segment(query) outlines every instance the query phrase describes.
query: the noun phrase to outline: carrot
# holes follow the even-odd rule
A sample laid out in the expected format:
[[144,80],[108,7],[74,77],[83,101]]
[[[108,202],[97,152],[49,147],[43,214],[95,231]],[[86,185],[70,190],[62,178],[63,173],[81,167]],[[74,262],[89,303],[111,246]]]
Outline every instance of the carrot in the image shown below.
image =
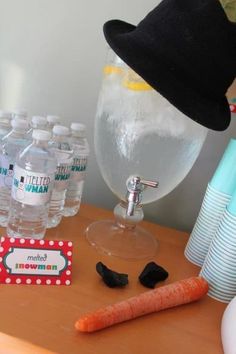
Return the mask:
[[208,292],[208,284],[206,280],[201,277],[192,277],[187,279],[174,282],[174,283],[151,290],[115,304],[106,307],[81,317],[75,324],[76,329],[81,332],[91,332],[99,330],[140,316],[188,303],[198,300]]

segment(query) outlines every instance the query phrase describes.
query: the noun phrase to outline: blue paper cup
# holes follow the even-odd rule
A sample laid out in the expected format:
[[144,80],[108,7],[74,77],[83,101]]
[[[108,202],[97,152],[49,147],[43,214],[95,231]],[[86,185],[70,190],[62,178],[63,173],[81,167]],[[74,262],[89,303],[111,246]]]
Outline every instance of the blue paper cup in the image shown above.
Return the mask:
[[193,263],[201,267],[203,264],[213,237],[215,234],[220,222],[224,212],[231,198],[231,196],[215,190],[209,183],[207,189],[207,190],[196,222],[185,249],[185,255],[188,260]]
[[208,295],[222,302],[230,302],[232,298],[236,296],[236,212],[234,216],[229,210],[234,210],[234,199],[236,199],[236,194],[234,193],[231,201],[225,211],[221,221],[214,237],[209,248],[205,261],[201,270],[200,275],[208,281],[209,285],[209,290]]
[[215,190],[220,192],[226,194],[232,195],[236,187],[236,139],[231,139],[228,145],[212,178],[210,182],[211,188],[212,186]]

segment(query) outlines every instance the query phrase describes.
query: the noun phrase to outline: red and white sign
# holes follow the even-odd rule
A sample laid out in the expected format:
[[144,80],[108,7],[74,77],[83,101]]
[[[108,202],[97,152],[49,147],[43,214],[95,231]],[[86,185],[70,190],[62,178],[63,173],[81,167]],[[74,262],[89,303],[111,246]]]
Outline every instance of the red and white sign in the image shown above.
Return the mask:
[[0,283],[11,284],[44,285],[71,285],[72,260],[72,247],[73,245],[71,241],[53,240],[16,239],[15,238],[1,237],[0,248]]

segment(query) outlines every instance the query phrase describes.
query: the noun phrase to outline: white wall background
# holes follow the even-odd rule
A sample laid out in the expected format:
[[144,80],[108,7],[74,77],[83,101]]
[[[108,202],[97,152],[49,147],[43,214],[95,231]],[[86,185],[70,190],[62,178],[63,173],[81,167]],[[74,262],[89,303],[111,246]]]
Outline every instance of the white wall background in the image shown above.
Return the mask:
[[[102,77],[102,69],[104,62],[106,50],[106,44],[103,36],[102,27],[105,21],[114,18],[123,19],[135,25],[159,2],[154,0],[102,0],[96,1],[86,0],[0,0],[0,108],[5,109],[26,108],[30,115],[57,114],[61,116],[66,124],[73,121],[80,121],[87,125],[89,142],[91,146],[91,151],[83,201],[95,205],[112,209],[117,201],[103,181],[96,162],[93,146],[93,130],[97,99]],[[163,224],[186,230],[190,230],[197,216],[206,187],[230,138],[236,135],[236,122],[233,120],[229,129],[224,133],[210,132],[200,155],[192,170],[182,183],[171,193],[159,201],[145,207],[145,218]]]

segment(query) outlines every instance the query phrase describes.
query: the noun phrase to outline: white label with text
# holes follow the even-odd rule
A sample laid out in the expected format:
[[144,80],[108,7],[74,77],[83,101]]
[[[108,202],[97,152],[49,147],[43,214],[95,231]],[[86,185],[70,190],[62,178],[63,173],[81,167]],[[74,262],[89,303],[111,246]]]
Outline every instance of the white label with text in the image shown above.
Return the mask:
[[85,173],[87,165],[87,157],[74,157],[73,162],[73,164],[71,168],[71,174],[70,179],[73,181],[83,181],[85,177]]
[[29,275],[35,275],[33,274],[44,275],[59,276],[64,269],[67,265],[67,260],[62,254],[60,250],[45,250],[22,248],[16,248],[12,247],[12,252],[10,252],[5,256],[4,261],[6,268],[9,269],[10,274]]
[[41,173],[37,173],[25,170],[16,165],[14,171],[13,183],[12,188],[12,197],[17,201],[30,205],[45,205],[49,202],[51,195],[54,179],[54,174],[50,175]]

